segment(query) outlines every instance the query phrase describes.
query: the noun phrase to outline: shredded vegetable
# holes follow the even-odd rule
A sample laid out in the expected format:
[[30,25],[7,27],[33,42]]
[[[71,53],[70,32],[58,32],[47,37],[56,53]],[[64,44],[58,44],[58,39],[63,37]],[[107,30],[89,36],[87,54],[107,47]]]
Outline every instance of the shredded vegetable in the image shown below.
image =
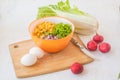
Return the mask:
[[59,38],[61,38],[65,37],[72,32],[71,25],[67,24],[59,23],[60,24],[56,24],[53,30],[53,35],[55,35]]

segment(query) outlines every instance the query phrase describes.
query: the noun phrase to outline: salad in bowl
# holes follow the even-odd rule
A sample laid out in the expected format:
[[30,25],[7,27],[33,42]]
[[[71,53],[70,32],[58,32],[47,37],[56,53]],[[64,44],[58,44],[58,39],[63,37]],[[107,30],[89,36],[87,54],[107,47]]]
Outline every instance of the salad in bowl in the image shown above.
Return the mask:
[[61,17],[43,17],[45,18],[41,18],[33,21],[29,26],[29,31],[32,38],[36,45],[40,48],[47,52],[54,53],[58,52],[62,50],[67,46],[71,39],[73,35],[74,29],[74,24],[69,20],[65,18]]

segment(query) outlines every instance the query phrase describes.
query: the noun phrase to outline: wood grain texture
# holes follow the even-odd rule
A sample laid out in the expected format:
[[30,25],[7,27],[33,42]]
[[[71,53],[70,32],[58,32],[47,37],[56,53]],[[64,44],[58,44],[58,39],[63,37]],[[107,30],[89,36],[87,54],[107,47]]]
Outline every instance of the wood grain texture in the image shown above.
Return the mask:
[[[28,67],[23,66],[20,62],[20,60],[22,57],[23,56],[29,52],[29,49],[33,47],[34,46],[35,46],[34,42],[31,40],[28,40],[24,41],[16,43],[9,45],[9,49],[10,49],[11,56],[13,63],[15,71],[17,77],[22,78],[34,76],[38,75],[45,74],[58,71],[68,69],[74,62],[78,62],[82,64],[86,64],[92,62],[93,60],[93,59],[84,54],[79,48],[74,45],[70,42],[68,46],[63,50],[60,52],[52,54],[48,53],[45,52],[45,56],[43,58],[39,59],[38,60],[36,64],[32,66]],[[74,35],[74,38],[78,40],[79,43],[83,45],[82,41],[77,37],[79,36]]]

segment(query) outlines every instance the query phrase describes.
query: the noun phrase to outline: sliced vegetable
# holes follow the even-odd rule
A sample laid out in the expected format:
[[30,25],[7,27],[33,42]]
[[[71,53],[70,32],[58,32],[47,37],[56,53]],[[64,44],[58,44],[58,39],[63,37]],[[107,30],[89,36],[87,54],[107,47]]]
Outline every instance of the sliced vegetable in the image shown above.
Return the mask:
[[71,20],[75,25],[75,32],[80,33],[78,34],[88,35],[96,32],[98,28],[98,22],[96,18],[78,9],[76,6],[72,8],[70,5],[69,0],[64,1],[66,2],[61,1],[59,2],[55,5],[51,5],[39,8],[37,18],[38,19],[42,17],[51,16],[59,16],[67,18]]
[[71,25],[70,24],[58,23],[56,24],[52,22],[45,21],[43,22],[42,22],[38,25],[36,26],[33,32],[33,36],[35,36],[39,38],[46,39],[50,40],[48,39],[52,40],[55,39],[53,40],[58,39],[65,37],[71,33],[72,31]]
[[61,38],[65,37],[72,32],[71,25],[67,24],[59,23],[58,24],[57,23],[53,29],[53,33],[51,34],[58,36],[56,37]]

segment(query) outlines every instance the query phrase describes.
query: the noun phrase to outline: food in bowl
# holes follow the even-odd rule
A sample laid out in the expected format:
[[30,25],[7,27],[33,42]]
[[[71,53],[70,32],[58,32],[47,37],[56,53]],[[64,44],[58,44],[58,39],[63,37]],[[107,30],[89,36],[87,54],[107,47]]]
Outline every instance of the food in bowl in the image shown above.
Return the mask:
[[60,39],[65,37],[71,33],[72,31],[71,25],[62,23],[58,23],[56,24],[52,22],[48,22],[44,21],[45,22],[41,22],[37,27],[36,26],[33,32],[33,35],[38,37],[38,38],[51,40],[55,39],[53,40],[57,39]]
[[42,38],[43,39],[47,36],[51,34],[52,34],[53,28],[55,25],[55,23],[51,22],[43,21],[45,22],[42,22],[38,25],[36,26],[33,32],[33,35],[39,37],[37,38]]
[[[67,46],[71,39],[73,35],[74,29],[74,24],[70,21],[64,18],[60,17],[44,17],[46,18],[41,18],[33,21],[30,25],[29,27],[29,31],[31,35],[32,39],[38,47],[42,49],[47,52],[51,53],[55,53],[60,51],[62,50]],[[53,26],[50,26],[51,25]]]

